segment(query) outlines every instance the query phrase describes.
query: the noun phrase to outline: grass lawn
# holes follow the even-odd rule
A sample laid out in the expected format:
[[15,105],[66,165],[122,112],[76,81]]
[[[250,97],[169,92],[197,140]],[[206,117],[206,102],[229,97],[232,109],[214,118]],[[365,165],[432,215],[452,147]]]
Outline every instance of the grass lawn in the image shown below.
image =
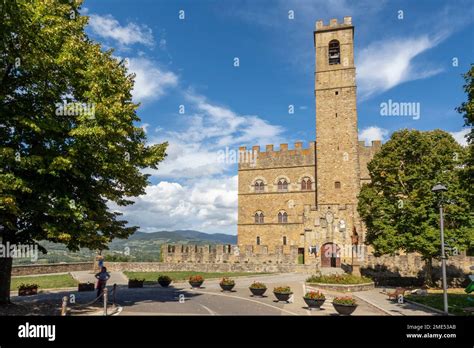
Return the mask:
[[165,275],[171,277],[173,281],[179,281],[188,280],[190,276],[195,275],[200,275],[206,279],[213,279],[227,277],[234,277],[254,275],[265,275],[270,273],[258,273],[236,272],[220,272],[222,273],[214,272],[210,273],[202,272],[183,271],[167,272],[131,272],[125,271],[124,274],[130,279],[136,278],[139,279],[145,279],[145,283],[156,283],[159,275]]
[[60,274],[56,275],[52,275],[42,276],[40,275],[36,276],[16,277],[12,277],[10,290],[17,290],[20,284],[37,284],[40,288],[37,290],[52,288],[59,288],[76,287],[78,283],[71,275],[67,274]]
[[[463,310],[463,308],[470,307],[474,307],[474,296],[470,296],[463,291],[463,289],[448,289],[448,309],[449,313],[456,315],[468,315]],[[424,296],[411,295],[407,295],[407,299],[419,303],[441,310],[445,309],[444,308],[443,301],[443,295],[442,290],[429,290],[428,295]],[[472,300],[468,300],[469,296]]]

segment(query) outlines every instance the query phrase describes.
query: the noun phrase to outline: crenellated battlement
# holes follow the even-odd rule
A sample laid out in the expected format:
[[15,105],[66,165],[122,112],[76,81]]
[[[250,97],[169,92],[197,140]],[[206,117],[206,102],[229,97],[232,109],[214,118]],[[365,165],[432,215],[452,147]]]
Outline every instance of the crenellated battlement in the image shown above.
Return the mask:
[[239,152],[244,152],[251,151],[255,153],[269,153],[273,154],[278,153],[289,151],[295,151],[295,152],[314,149],[314,142],[310,142],[309,147],[305,148],[303,148],[303,142],[299,141],[294,143],[294,147],[293,149],[289,149],[288,147],[288,143],[284,143],[279,145],[279,150],[275,150],[275,145],[273,144],[269,144],[265,145],[265,151],[261,151],[261,147],[259,145],[253,146],[252,146],[251,150],[247,149],[247,148],[248,147],[244,146],[239,147]]
[[363,141],[359,141],[359,147],[363,149],[363,148],[367,148],[368,149],[373,148],[376,150],[380,149],[382,145],[382,144],[381,140],[373,140],[371,143],[371,145],[366,145],[366,142],[362,140]]
[[254,162],[242,161],[239,164],[239,169],[254,168],[262,168],[280,166],[303,165],[314,165],[315,149],[315,142],[309,142],[309,146],[305,148],[303,146],[303,142],[295,142],[293,149],[289,149],[287,143],[280,144],[277,151],[272,143],[265,146],[265,151],[262,151],[261,146],[253,146],[250,150],[243,146],[239,147],[239,155],[243,156],[248,153],[250,153],[254,156],[255,160]]
[[237,263],[263,263],[286,264],[296,264],[297,260],[298,250],[297,246],[280,246],[274,250],[270,251],[267,245],[248,245],[240,246],[227,244],[207,245],[171,244],[163,244],[161,247],[161,253],[163,262],[172,263],[197,263],[201,264],[210,263],[216,264],[227,263],[233,264]]
[[344,18],[342,22],[338,22],[338,19],[330,19],[329,25],[325,25],[323,21],[319,19],[316,23],[315,28],[316,31],[322,31],[333,30],[337,28],[346,27],[352,27],[352,17],[348,16],[344,17]]

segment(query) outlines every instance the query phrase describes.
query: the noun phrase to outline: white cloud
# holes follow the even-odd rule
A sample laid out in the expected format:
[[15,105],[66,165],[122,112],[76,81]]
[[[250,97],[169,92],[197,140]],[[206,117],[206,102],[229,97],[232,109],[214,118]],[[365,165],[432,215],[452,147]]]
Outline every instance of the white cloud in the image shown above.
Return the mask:
[[361,141],[365,141],[366,145],[370,145],[373,140],[380,140],[383,142],[385,141],[389,133],[389,131],[383,128],[382,128],[375,126],[371,126],[366,128],[365,128],[359,132],[359,140]]
[[121,45],[126,46],[134,44],[141,44],[152,47],[154,42],[151,28],[145,25],[139,25],[133,22],[129,23],[125,26],[122,26],[113,16],[109,15],[102,16],[94,14],[89,15],[89,26],[95,35],[99,36],[106,39],[111,39],[116,41]]
[[141,127],[146,134],[148,130],[148,127],[151,125],[148,123],[143,123],[141,126]]
[[237,152],[239,146],[244,145],[248,146],[270,144],[284,142],[282,138],[283,128],[277,125],[273,125],[257,116],[253,115],[240,115],[227,107],[211,103],[206,98],[191,91],[187,91],[185,97],[188,102],[186,106],[186,114],[176,116],[182,120],[181,124],[185,125],[184,130],[163,132],[149,140],[153,143],[169,142],[168,155],[158,170],[149,169],[144,172],[163,178],[181,179],[220,175],[229,170],[235,169],[236,162],[220,161],[218,153],[228,150]]
[[141,102],[151,100],[156,100],[160,98],[165,94],[167,89],[177,86],[178,82],[178,76],[170,71],[166,71],[158,66],[152,61],[144,57],[136,57],[134,58],[129,58],[129,71],[136,74],[134,87],[132,92],[134,101]]
[[466,128],[456,132],[450,132],[450,133],[459,144],[463,146],[467,146],[468,145],[466,137],[466,135],[470,133],[471,129],[470,128]]
[[426,78],[440,73],[443,69],[416,65],[412,60],[422,53],[436,46],[441,40],[440,36],[432,38],[426,35],[417,37],[409,38],[399,38],[390,40],[386,39],[382,41],[374,42],[367,47],[361,50],[358,56],[357,73],[357,81],[359,88],[361,98],[366,99],[371,96],[379,94],[400,84],[409,81]]
[[130,225],[139,225],[142,231],[172,230],[183,229],[191,229],[214,233],[236,233],[237,213],[237,176],[204,179],[184,185],[174,182],[163,181],[155,185],[149,185],[146,189],[146,194],[135,198],[135,204],[127,207],[119,207],[111,204],[112,210],[120,211],[124,214],[123,218],[128,221]]
[[161,37],[159,44],[159,48],[163,50],[166,50],[167,46],[167,42],[166,39],[162,38]]

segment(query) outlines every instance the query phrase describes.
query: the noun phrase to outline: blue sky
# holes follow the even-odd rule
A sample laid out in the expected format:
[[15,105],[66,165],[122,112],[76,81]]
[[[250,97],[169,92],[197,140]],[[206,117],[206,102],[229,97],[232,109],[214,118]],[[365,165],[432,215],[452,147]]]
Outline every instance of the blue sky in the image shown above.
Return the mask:
[[[147,195],[138,197],[135,205],[120,209],[131,225],[139,225],[142,231],[188,229],[235,234],[237,217],[237,165],[231,161],[220,161],[219,154],[227,149],[234,150],[240,145],[291,144],[296,141],[313,141],[315,136],[314,71],[313,32],[316,20],[321,19],[327,24],[332,17],[342,20],[343,16],[352,16],[355,27],[355,47],[358,93],[359,138],[368,141],[376,139],[387,140],[392,132],[401,128],[431,129],[440,128],[450,132],[462,143],[464,133],[462,117],[453,110],[465,99],[462,75],[474,61],[474,2],[470,0],[347,1],[343,0],[280,1],[198,0],[179,1],[161,0],[85,0],[81,13],[90,16],[87,32],[91,38],[102,43],[104,48],[115,48],[115,56],[128,59],[129,70],[137,75],[133,98],[142,104],[138,111],[150,143],[169,141],[168,156],[157,171],[146,171],[151,175]],[[381,104],[390,101],[420,103],[420,118],[381,116]],[[294,106],[294,114],[288,112],[290,104]],[[235,58],[239,58],[239,67],[234,66]],[[184,19],[179,19],[180,11],[184,11]],[[289,11],[293,11],[294,19],[289,19]]]

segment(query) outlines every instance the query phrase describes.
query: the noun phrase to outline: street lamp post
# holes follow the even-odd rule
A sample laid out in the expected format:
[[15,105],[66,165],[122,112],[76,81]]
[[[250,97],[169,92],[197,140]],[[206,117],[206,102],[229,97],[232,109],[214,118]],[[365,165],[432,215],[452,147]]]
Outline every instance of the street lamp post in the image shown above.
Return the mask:
[[443,192],[447,191],[446,187],[439,183],[432,188],[432,192],[440,193],[439,205],[440,221],[440,227],[441,249],[442,273],[443,294],[444,310],[444,314],[448,316],[448,302],[447,290],[446,267],[446,259],[444,239],[444,229],[443,206],[443,195],[442,197]]

